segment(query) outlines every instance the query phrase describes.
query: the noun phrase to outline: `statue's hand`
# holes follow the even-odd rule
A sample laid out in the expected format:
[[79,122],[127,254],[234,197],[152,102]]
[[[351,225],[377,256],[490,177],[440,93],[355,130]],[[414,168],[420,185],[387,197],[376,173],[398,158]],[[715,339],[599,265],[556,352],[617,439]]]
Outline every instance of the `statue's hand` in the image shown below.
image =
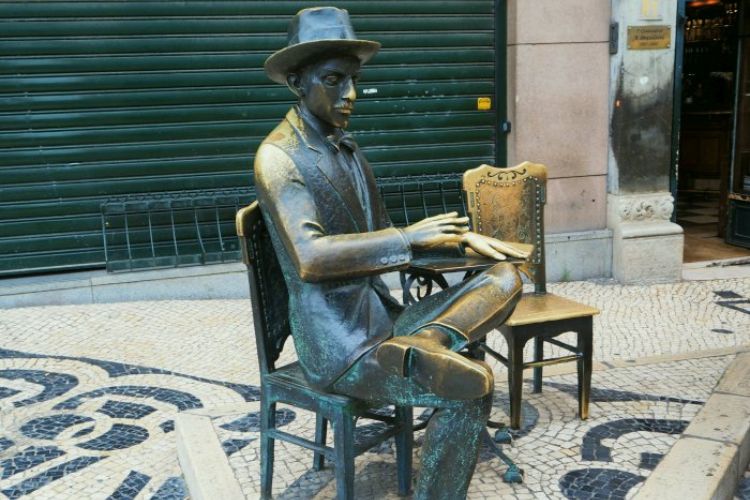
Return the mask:
[[459,217],[457,212],[452,212],[424,219],[403,229],[404,234],[408,240],[412,248],[416,250],[432,248],[446,244],[454,244],[463,242],[462,236],[469,231],[468,224],[469,220],[468,217]]
[[521,251],[500,240],[472,232],[467,232],[462,235],[461,240],[463,244],[481,255],[501,261],[506,260],[508,256],[526,259],[530,256],[530,252]]

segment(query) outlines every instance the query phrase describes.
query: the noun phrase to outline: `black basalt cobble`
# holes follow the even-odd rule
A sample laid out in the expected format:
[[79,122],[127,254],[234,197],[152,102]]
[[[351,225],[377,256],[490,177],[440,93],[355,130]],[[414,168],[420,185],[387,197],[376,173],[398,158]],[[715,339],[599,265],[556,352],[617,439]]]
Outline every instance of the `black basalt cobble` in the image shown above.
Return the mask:
[[108,394],[123,396],[146,398],[152,398],[156,400],[176,406],[179,411],[202,407],[201,401],[196,397],[188,393],[181,391],[159,387],[145,386],[114,386],[99,389],[78,395],[57,404],[54,408],[59,410],[62,409],[71,410],[76,408],[86,400],[98,398]]
[[55,439],[61,432],[70,427],[84,423],[95,421],[90,417],[72,414],[58,414],[34,419],[22,425],[20,430],[25,436],[36,439]]
[[78,385],[78,379],[72,375],[35,370],[23,370],[10,369],[6,370],[0,370],[0,378],[10,379],[8,380],[21,379],[30,383],[43,386],[44,388],[40,393],[33,397],[20,401],[14,402],[14,406],[19,407],[46,401],[53,399],[67,392],[74,387]]
[[250,439],[229,439],[221,443],[223,450],[227,456],[230,456],[236,452],[241,450],[256,439],[252,438]]
[[2,490],[2,493],[12,500],[16,499],[33,492],[46,485],[67,475],[81,470],[100,460],[105,457],[80,457],[73,460],[60,464],[9,488]]
[[355,445],[362,445],[371,440],[377,436],[382,434],[392,427],[383,422],[374,422],[372,423],[363,425],[359,425],[355,428],[354,435],[354,439]]
[[112,494],[109,496],[107,500],[133,500],[138,494],[146,485],[150,481],[151,477],[136,471],[131,471],[128,475]]
[[662,419],[628,418],[613,421],[598,425],[590,429],[583,437],[581,449],[582,460],[612,462],[611,449],[601,444],[604,439],[616,439],[628,433],[641,431],[671,434],[681,434],[688,425],[688,421]]
[[718,291],[714,291],[714,294],[721,298],[726,299],[731,299],[742,298],[743,296],[733,291],[729,290],[722,290]]
[[21,452],[10,458],[0,461],[0,479],[7,479],[13,475],[24,471],[65,454],[65,452],[55,446],[36,447],[32,446],[25,449]]
[[149,435],[148,431],[142,427],[116,423],[106,433],[92,440],[76,445],[79,447],[85,449],[101,451],[108,451],[127,448],[139,444],[147,439]]
[[164,482],[150,500],[182,500],[188,497],[187,490],[184,481],[181,477],[171,477]]
[[641,459],[639,464],[639,468],[653,470],[658,464],[662,459],[664,455],[660,453],[643,452],[641,455]]
[[72,437],[75,438],[81,437],[90,434],[96,428],[93,426],[89,427],[87,427],[82,429],[74,434],[73,435]]
[[[592,402],[643,401],[654,401],[673,402],[685,404],[696,404],[701,405],[705,402],[698,400],[693,400],[669,396],[664,396],[611,389],[591,388],[590,399]],[[545,386],[553,387],[573,397],[577,398],[578,385],[574,384],[569,384],[545,381]]]
[[142,418],[156,411],[156,408],[146,405],[135,403],[109,400],[97,411],[113,418],[138,419]]
[[719,301],[715,303],[720,306],[724,307],[743,313],[750,315],[750,299],[739,299],[737,300]]
[[175,427],[174,420],[167,420],[167,421],[160,423],[159,426],[162,430],[164,433],[168,433],[174,431]]
[[15,443],[11,440],[6,438],[0,437],[0,452],[2,452],[10,448]]
[[20,391],[9,388],[8,387],[0,386],[0,399],[5,399],[20,393]]
[[568,499],[585,500],[624,500],[629,490],[646,478],[629,472],[618,470],[591,468],[570,471],[560,478],[559,484],[562,492]]
[[[260,412],[251,412],[246,415],[231,422],[220,425],[220,427],[226,430],[238,432],[260,432]],[[296,414],[292,411],[283,407],[282,409],[276,411],[276,427],[280,427],[288,424],[296,418]]]

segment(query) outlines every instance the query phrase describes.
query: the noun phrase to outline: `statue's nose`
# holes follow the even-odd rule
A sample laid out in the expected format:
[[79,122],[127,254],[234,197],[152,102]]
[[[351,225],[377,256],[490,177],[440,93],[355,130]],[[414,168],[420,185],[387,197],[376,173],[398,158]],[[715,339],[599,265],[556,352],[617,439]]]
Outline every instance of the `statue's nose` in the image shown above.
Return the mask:
[[356,89],[353,82],[350,78],[348,81],[342,97],[352,102],[356,100],[357,95],[356,94]]

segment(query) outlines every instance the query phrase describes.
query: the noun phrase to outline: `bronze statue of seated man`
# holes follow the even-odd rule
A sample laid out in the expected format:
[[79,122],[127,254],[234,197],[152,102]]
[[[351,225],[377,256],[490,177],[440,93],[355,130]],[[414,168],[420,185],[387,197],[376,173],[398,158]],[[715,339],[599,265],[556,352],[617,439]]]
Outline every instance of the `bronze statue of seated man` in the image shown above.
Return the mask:
[[501,261],[508,255],[524,258],[528,256],[501,242],[469,231],[467,219],[451,213],[435,216],[401,229],[393,228],[377,190],[372,171],[355,141],[344,132],[353,110],[360,67],[378,51],[380,43],[356,39],[346,10],[324,7],[300,10],[290,24],[288,46],[271,55],[264,65],[271,80],[288,86],[298,97],[298,102],[259,147],[255,161],[256,194],[288,287],[291,331],[301,367],[311,386],[377,403],[433,407],[438,410],[427,426],[416,499],[464,498],[477,460],[480,433],[490,414],[494,381],[488,365],[457,353],[468,344],[482,338],[509,316],[521,294],[521,281],[514,265],[502,262],[472,278],[406,308],[392,298],[380,275],[405,268],[413,258],[424,252],[458,254],[466,248]]

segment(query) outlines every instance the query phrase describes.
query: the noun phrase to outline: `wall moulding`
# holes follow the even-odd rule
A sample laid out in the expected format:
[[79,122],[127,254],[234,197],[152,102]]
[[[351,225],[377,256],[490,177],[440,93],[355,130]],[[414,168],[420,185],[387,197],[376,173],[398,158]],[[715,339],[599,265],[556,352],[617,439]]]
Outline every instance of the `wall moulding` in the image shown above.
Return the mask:
[[666,192],[652,193],[628,195],[609,195],[609,223],[610,227],[621,223],[634,222],[660,222],[669,221],[674,210],[674,199],[670,193]]

